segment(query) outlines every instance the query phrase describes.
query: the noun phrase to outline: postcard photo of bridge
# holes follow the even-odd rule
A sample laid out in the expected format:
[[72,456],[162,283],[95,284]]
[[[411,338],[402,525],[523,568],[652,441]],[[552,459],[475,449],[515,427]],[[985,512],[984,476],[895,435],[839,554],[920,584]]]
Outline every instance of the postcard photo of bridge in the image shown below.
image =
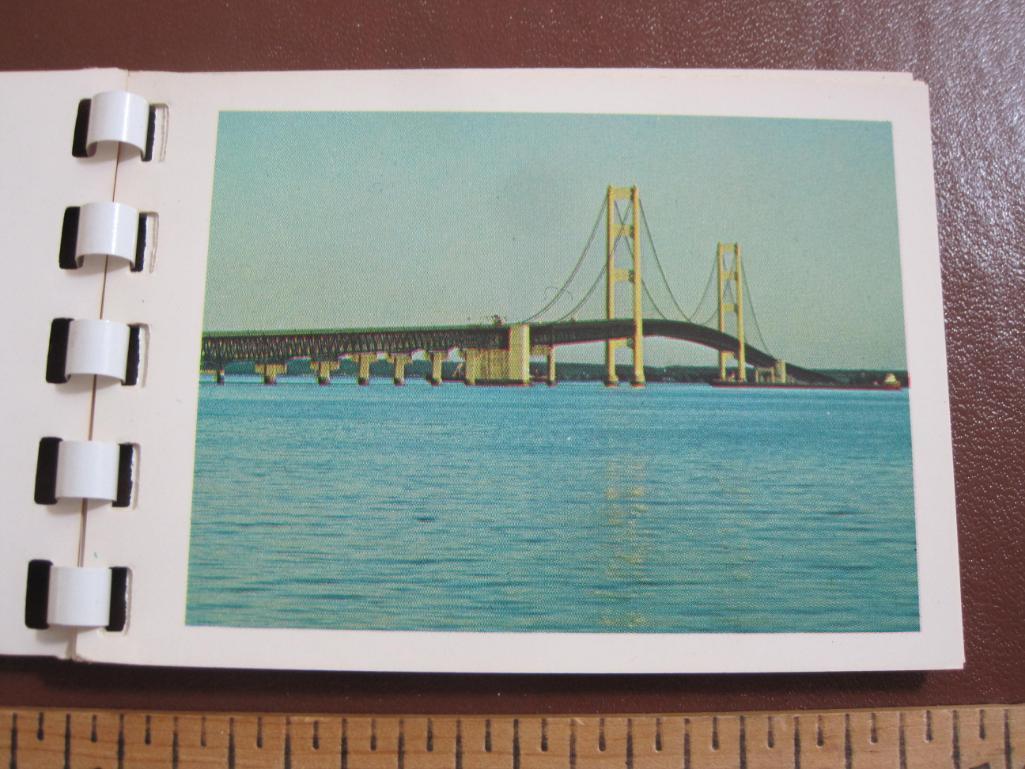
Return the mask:
[[920,630],[908,370],[892,126],[884,121],[654,115],[428,112],[251,112],[219,114],[206,280],[188,571],[187,625],[216,627],[493,633],[906,633]]

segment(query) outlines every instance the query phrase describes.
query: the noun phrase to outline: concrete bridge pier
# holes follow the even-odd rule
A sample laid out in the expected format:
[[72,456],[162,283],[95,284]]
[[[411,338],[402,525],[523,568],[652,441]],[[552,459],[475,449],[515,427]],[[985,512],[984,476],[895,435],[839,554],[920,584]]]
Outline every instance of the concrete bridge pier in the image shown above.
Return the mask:
[[782,384],[787,384],[787,370],[786,361],[781,359],[776,359],[774,362],[774,378],[777,383]]
[[394,370],[393,377],[393,381],[396,386],[401,386],[405,385],[405,368],[412,358],[412,354],[393,354],[388,356],[389,361],[393,364]]
[[216,384],[220,385],[224,385],[224,369],[220,367],[218,368],[203,368],[200,372],[201,374],[213,376]]
[[318,361],[314,360],[310,363],[312,372],[316,375],[318,384],[325,387],[331,383],[331,376],[334,371],[338,370],[340,364],[338,360],[330,361]]
[[354,356],[358,366],[357,381],[358,385],[363,386],[369,385],[370,381],[370,364],[377,359],[377,354],[358,354]]
[[530,326],[526,324],[515,324],[509,327],[509,337],[508,350],[505,356],[505,364],[504,379],[510,384],[530,385],[530,354],[531,350],[530,337]]
[[431,373],[429,377],[429,381],[432,386],[440,386],[442,382],[443,372],[443,363],[448,357],[448,350],[443,351],[430,351],[428,354],[431,364]]
[[277,384],[277,377],[287,372],[287,366],[282,363],[267,363],[263,364],[256,364],[254,368],[256,373],[263,376],[263,385],[273,385]]
[[466,349],[462,351],[463,359],[463,371],[464,383],[468,386],[475,386],[480,368],[480,361],[483,351],[475,349]]
[[508,346],[503,349],[464,349],[464,380],[467,385],[474,385],[479,380],[490,384],[513,385],[530,385],[530,328],[528,324],[515,324],[508,327]]
[[786,362],[781,359],[776,359],[772,366],[764,367],[754,367],[754,382],[760,384],[787,384],[787,373]]
[[541,345],[543,346],[536,346],[531,349],[531,357],[545,357],[547,366],[546,371],[545,381],[548,386],[555,386],[556,382],[556,365],[555,346]]

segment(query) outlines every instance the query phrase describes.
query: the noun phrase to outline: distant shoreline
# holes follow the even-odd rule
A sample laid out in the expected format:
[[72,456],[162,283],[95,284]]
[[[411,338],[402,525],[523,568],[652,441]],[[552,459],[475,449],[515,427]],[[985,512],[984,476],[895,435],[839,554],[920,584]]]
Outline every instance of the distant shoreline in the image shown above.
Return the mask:
[[[709,384],[718,378],[718,368],[713,366],[645,366],[645,379],[650,383]],[[904,388],[908,386],[907,370],[881,369],[816,369],[836,380],[842,386],[870,387],[879,382],[888,374],[893,374]],[[558,362],[557,367],[557,382],[604,382],[606,371],[604,364]],[[425,360],[412,360],[406,367],[406,380],[426,379],[430,372],[430,363]],[[308,360],[288,361],[286,376],[300,376],[313,377]],[[392,364],[382,359],[371,364],[371,377],[391,380],[393,373]],[[331,376],[335,379],[355,378],[357,371],[356,363],[347,359],[340,362],[340,366]],[[225,366],[225,375],[255,375],[254,363],[232,363]],[[462,381],[456,370],[458,361],[446,361],[443,368],[443,381]],[[531,378],[537,380],[544,380],[547,365],[542,361],[531,363]],[[617,372],[621,381],[630,382],[632,375],[632,366],[620,365]]]

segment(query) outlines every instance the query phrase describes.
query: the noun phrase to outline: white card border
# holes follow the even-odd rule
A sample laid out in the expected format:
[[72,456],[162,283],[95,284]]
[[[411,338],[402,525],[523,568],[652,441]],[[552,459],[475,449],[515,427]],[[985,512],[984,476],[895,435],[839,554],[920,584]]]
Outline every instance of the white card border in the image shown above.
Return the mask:
[[[90,513],[85,544],[86,564],[128,565],[131,571],[130,621],[125,633],[91,631],[80,636],[76,654],[84,659],[133,663],[228,667],[475,672],[762,672],[961,668],[963,648],[947,377],[927,89],[902,74],[637,70],[459,71],[274,73],[180,75],[156,73],[131,73],[129,88],[169,107],[167,155],[158,163],[123,162],[118,171],[117,200],[161,215],[156,269],[139,276],[116,270],[108,274],[104,318],[147,323],[151,347],[142,387],[101,389],[96,398],[95,437],[99,439],[140,443],[138,498],[132,510],[99,509]],[[438,633],[191,627],[184,624],[200,337],[217,118],[220,110],[482,111],[709,115],[890,121],[893,130],[911,408],[921,630],[913,633],[724,634]]]

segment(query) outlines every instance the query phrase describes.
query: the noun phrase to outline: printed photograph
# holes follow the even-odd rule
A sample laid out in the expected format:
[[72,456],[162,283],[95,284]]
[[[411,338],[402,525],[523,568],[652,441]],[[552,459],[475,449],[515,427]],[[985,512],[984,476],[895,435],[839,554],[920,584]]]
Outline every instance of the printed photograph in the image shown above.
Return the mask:
[[222,112],[219,116],[206,280],[188,569],[187,625],[224,627],[539,633],[883,633],[919,631],[915,506],[892,129],[888,122],[662,115],[404,112]]

